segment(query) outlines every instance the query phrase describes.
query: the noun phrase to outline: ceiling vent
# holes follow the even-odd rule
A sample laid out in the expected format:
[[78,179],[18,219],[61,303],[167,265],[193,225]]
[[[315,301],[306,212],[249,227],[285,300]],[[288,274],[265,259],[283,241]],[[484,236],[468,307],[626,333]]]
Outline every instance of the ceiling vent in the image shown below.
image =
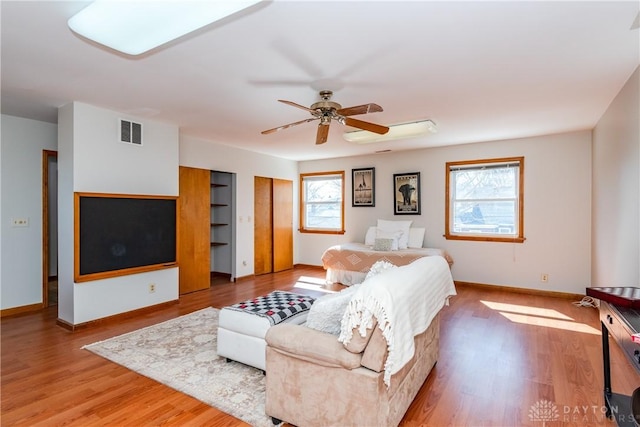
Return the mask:
[[142,124],[131,121],[120,119],[120,141],[126,143],[138,145],[142,145]]

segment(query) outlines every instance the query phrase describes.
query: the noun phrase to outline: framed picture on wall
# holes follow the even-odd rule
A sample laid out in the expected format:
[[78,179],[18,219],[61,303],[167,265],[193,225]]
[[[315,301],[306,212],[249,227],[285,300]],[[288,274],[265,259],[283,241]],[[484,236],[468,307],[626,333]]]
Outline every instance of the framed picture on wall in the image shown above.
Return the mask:
[[412,172],[414,173],[393,174],[394,182],[394,215],[412,214],[419,215],[421,212],[420,187],[420,172]]
[[375,168],[370,168],[352,169],[352,207],[375,207]]

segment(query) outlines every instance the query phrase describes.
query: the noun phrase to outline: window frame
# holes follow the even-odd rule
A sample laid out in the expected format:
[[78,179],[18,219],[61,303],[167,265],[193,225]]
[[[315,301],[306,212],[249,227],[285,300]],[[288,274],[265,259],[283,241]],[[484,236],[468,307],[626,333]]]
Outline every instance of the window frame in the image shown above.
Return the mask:
[[[345,234],[345,171],[330,171],[326,172],[301,173],[299,177],[299,221],[300,223],[299,232],[303,233],[326,234]],[[340,210],[341,220],[340,229],[328,229],[308,228],[306,225],[306,217],[305,213],[306,209],[305,188],[305,179],[311,177],[321,177],[324,176],[339,176],[341,183],[341,191]]]
[[[445,169],[445,239],[450,240],[484,241],[495,242],[523,243],[526,239],[524,236],[524,156],[519,157],[511,157],[447,162]],[[450,187],[452,183],[451,180],[451,171],[457,167],[472,168],[477,165],[477,169],[481,169],[482,165],[491,164],[509,164],[518,163],[518,175],[517,214],[518,225],[516,234],[508,237],[501,237],[497,234],[489,234],[485,235],[477,234],[461,234],[452,232],[451,229],[453,222],[451,217],[453,213],[453,192]]]

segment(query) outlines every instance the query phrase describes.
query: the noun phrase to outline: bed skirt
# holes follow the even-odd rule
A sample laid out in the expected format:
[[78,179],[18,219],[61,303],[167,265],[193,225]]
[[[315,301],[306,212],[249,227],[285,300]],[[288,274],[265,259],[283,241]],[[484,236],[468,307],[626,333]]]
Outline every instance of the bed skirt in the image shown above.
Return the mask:
[[367,274],[368,273],[364,273],[356,271],[341,270],[329,268],[326,271],[326,282],[330,284],[337,283],[349,286],[363,282]]

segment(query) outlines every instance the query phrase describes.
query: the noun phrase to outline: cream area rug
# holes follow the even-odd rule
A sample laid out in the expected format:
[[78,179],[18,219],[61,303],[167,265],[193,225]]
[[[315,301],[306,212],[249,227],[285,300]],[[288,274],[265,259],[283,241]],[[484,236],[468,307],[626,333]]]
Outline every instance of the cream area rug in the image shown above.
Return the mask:
[[265,413],[265,378],[261,370],[236,362],[227,363],[226,359],[217,355],[217,332],[219,309],[207,308],[177,318],[103,341],[88,345],[83,348],[134,371],[193,397],[254,426],[272,426],[270,419]]

